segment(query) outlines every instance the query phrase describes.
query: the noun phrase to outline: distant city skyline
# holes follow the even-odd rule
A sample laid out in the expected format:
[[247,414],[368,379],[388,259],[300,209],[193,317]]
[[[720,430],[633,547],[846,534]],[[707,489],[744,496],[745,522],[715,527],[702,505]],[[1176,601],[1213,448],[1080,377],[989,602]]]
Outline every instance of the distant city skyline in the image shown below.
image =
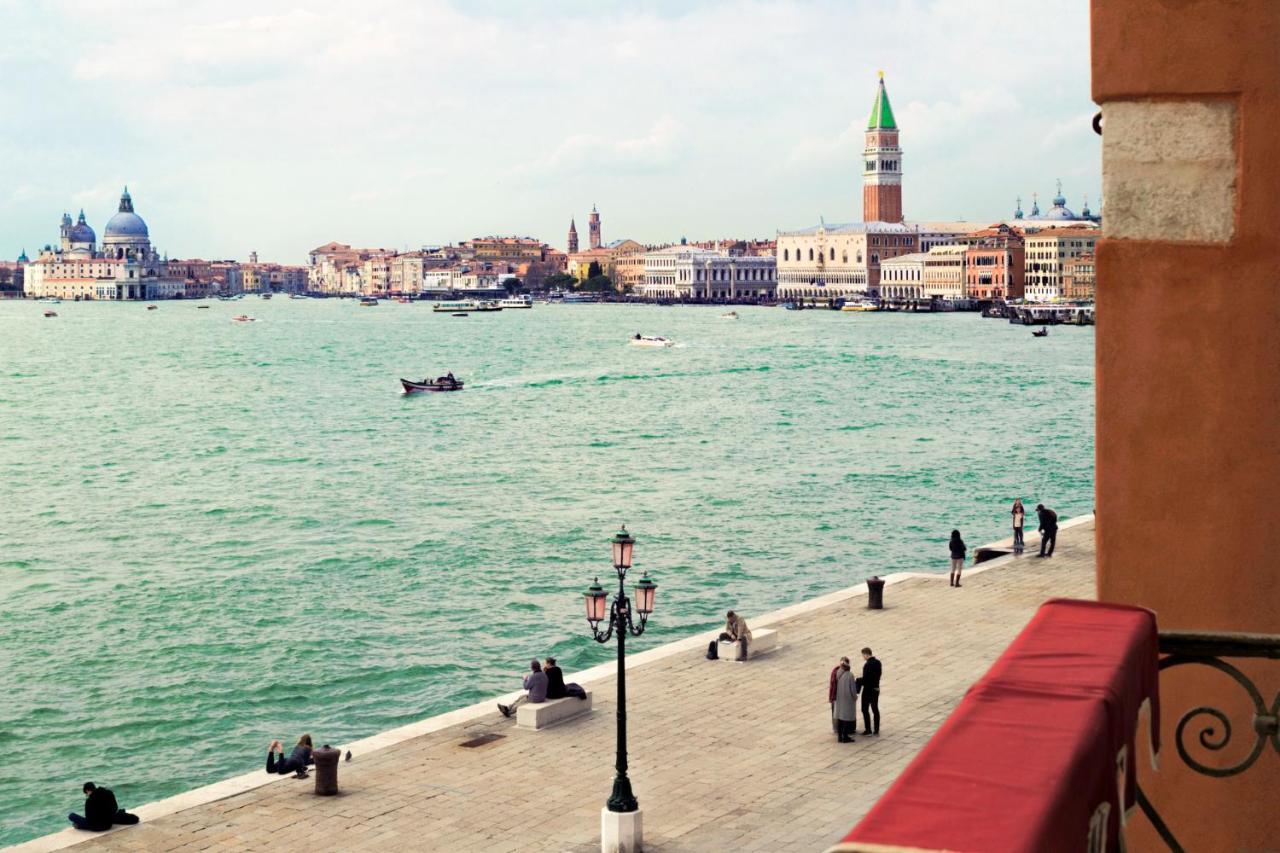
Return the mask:
[[1041,6],[1006,2],[862,2],[656,3],[637,11],[622,2],[540,4],[371,2],[354,19],[344,3],[319,3],[302,10],[269,3],[63,3],[49,8],[0,0],[0,22],[17,37],[0,42],[0,106],[11,121],[0,155],[0,259],[53,242],[64,210],[102,228],[127,184],[146,213],[156,248],[173,256],[247,259],[249,252],[290,264],[328,240],[403,249],[491,234],[529,234],[563,249],[570,218],[582,223],[598,205],[605,242],[625,237],[652,244],[687,237],[771,237],[776,230],[860,219],[862,137],[881,68],[894,101],[906,169],[902,202],[908,219],[993,221],[1011,217],[1017,195],[1028,209],[1034,191],[1044,207],[1060,177],[1071,207],[1100,205],[1100,143],[1090,126],[1087,4]]

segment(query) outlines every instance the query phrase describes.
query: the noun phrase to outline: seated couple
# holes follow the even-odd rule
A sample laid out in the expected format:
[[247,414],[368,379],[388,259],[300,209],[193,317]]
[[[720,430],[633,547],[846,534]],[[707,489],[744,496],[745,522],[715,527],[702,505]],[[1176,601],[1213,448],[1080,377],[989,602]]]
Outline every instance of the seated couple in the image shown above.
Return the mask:
[[531,661],[530,672],[524,676],[523,683],[526,694],[517,698],[510,705],[498,704],[498,708],[504,716],[510,717],[519,705],[525,702],[539,704],[549,700],[561,699],[571,696],[581,699],[586,699],[585,689],[575,683],[565,684],[562,671],[553,657],[547,657],[544,665],[536,659]]
[[83,816],[72,812],[67,818],[77,829],[93,831],[107,831],[115,824],[131,825],[139,823],[139,817],[120,809],[112,791],[106,788],[98,787],[92,782],[86,782],[81,789],[86,796]]
[[727,614],[726,626],[719,636],[718,641],[710,641],[706,657],[710,660],[715,660],[719,658],[718,644],[724,642],[737,645],[739,649],[734,660],[746,660],[748,656],[748,646],[752,636],[744,618],[730,610]]

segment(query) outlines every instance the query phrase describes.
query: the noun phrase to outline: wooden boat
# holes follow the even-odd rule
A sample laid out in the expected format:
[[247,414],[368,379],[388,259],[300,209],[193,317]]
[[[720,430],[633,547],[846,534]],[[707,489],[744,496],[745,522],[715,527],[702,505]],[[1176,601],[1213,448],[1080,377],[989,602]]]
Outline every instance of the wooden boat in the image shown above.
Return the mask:
[[256,318],[251,316],[242,314],[232,317],[233,322],[256,322]]
[[206,305],[199,305],[198,304],[197,309],[201,309],[206,310],[210,308],[210,306]]
[[1033,330],[1032,335],[1035,337],[1047,337],[1048,333],[1047,328],[1043,328],[1039,330]]
[[42,315],[47,318],[56,317],[58,316],[56,312],[52,310],[45,310]]
[[465,384],[463,380],[456,379],[446,376],[434,380],[426,379],[417,382],[401,378],[400,380],[406,394],[425,392],[443,392],[463,390]]
[[152,304],[146,306],[146,310],[150,311],[159,309],[157,305]]
[[470,315],[464,311],[460,311],[458,312],[454,312],[449,316],[458,317],[466,317]]

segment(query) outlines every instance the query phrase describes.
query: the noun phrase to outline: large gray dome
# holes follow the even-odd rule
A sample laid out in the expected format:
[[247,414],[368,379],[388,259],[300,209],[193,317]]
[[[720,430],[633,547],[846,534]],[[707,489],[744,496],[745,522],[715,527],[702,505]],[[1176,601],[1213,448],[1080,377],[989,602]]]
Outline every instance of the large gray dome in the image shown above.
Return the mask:
[[86,223],[83,220],[75,225],[70,232],[69,236],[71,243],[94,243],[96,240],[96,235],[93,229]]
[[111,217],[106,226],[104,236],[107,239],[115,238],[120,239],[148,239],[148,229],[143,219],[134,212],[131,198],[126,187],[122,195],[117,213]]
[[105,237],[145,238],[148,236],[148,229],[143,219],[135,213],[127,210],[113,215],[106,225]]

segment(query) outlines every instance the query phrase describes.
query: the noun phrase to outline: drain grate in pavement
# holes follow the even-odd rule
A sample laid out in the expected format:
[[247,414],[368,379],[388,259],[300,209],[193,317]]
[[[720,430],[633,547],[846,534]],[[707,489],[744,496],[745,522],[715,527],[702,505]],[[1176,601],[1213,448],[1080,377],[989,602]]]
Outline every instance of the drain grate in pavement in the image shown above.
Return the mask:
[[506,735],[491,733],[486,733],[464,742],[459,745],[463,748],[475,748],[480,747],[504,738]]

